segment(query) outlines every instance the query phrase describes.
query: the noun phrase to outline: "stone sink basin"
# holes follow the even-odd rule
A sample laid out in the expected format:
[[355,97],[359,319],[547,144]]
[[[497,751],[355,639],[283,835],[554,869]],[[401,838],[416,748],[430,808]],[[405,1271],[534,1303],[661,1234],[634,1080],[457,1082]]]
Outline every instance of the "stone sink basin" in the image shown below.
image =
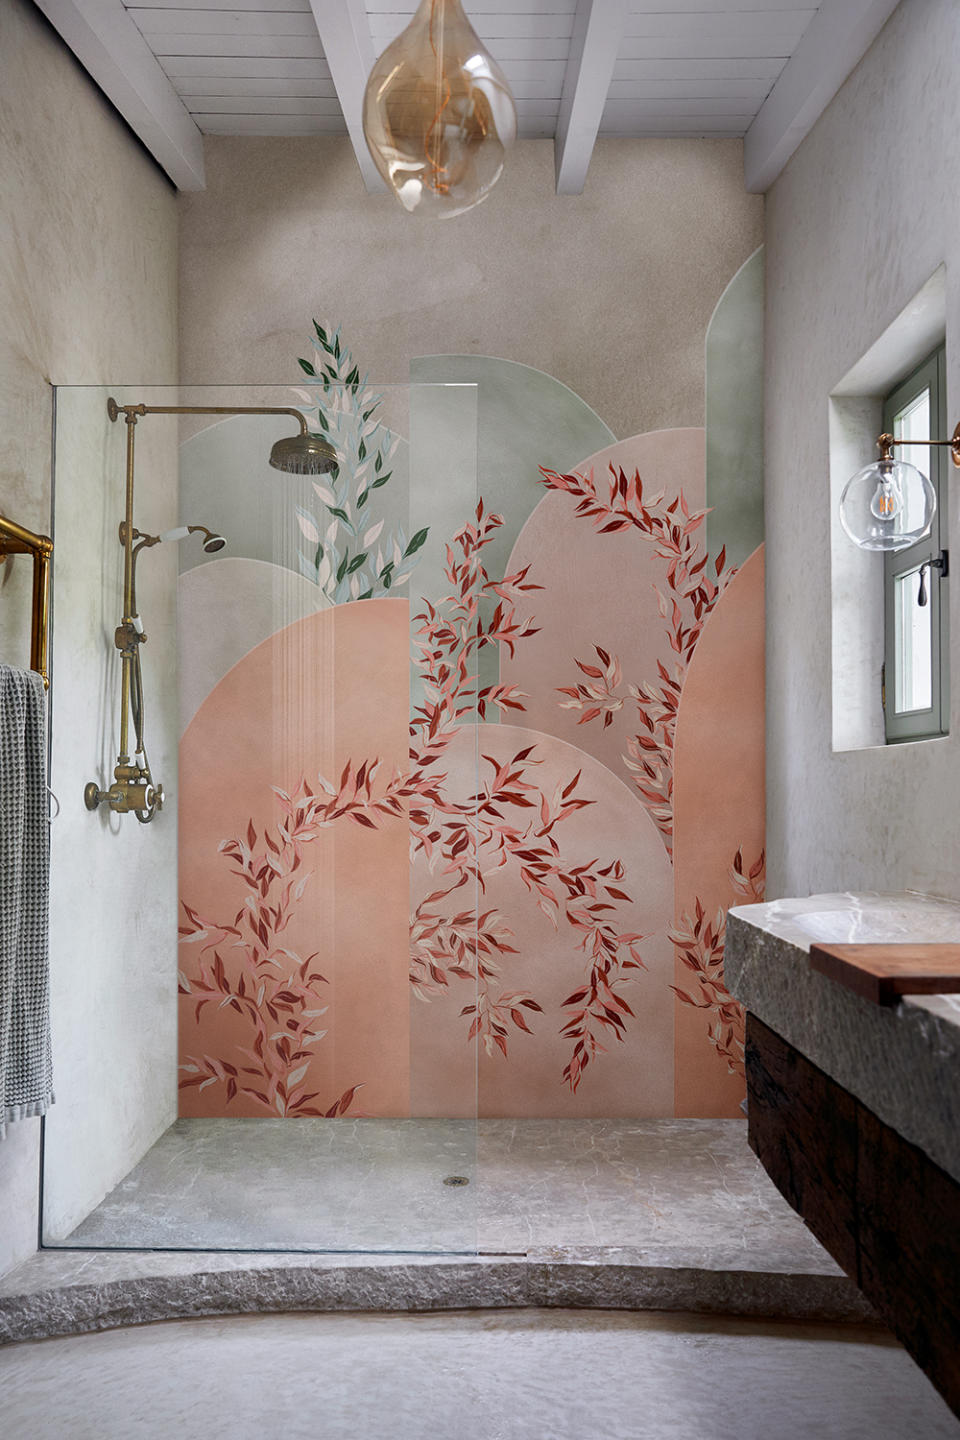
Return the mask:
[[960,907],[957,903],[920,895],[902,892],[897,894],[843,893],[811,896],[806,898],[771,902],[753,909],[761,924],[808,949],[811,943],[839,944],[960,943]]
[[[889,912],[874,913],[852,910],[833,910],[829,911],[816,911],[796,916],[794,922],[813,941],[822,943],[861,944],[932,943],[929,931],[929,923],[921,923],[920,917],[894,914]],[[953,936],[938,935],[937,940],[951,939],[960,942],[960,921]]]

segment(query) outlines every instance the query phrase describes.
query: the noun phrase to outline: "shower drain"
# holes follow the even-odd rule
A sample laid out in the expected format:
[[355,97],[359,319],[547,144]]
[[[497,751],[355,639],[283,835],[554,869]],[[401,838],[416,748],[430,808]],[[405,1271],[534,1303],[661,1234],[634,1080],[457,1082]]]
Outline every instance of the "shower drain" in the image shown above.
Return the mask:
[[468,1177],[459,1175],[451,1175],[444,1178],[442,1183],[446,1186],[451,1187],[467,1186],[470,1182]]

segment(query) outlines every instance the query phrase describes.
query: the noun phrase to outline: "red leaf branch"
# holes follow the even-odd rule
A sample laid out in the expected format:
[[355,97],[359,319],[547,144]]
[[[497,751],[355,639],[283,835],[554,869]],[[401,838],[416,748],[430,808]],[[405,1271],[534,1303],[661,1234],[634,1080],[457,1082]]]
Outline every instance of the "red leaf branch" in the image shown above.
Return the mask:
[[[744,1073],[744,1011],[730,994],[723,981],[723,964],[726,922],[726,910],[721,906],[713,920],[708,920],[702,902],[696,898],[693,916],[684,911],[677,927],[669,932],[679,959],[690,973],[691,990],[672,986],[681,1003],[707,1011],[709,1041],[727,1062],[728,1071],[742,1077]],[[728,875],[735,898],[754,902],[763,899],[765,871],[764,851],[748,871],[739,848]]]
[[[535,746],[525,747],[505,763],[484,755],[489,770],[478,792],[460,804],[451,803],[427,772],[441,758],[461,718],[492,703],[522,710],[522,695],[511,686],[478,691],[472,670],[477,653],[488,644],[503,643],[512,654],[515,641],[537,633],[531,621],[518,616],[517,608],[525,592],[539,588],[527,580],[529,566],[501,581],[491,581],[481,555],[503,521],[498,515],[485,515],[481,502],[475,522],[460,533],[447,551],[447,575],[452,591],[438,606],[427,605],[415,621],[426,700],[414,715],[411,786],[431,804],[411,810],[414,853],[422,851],[448,888],[428,898],[414,920],[414,935],[421,944],[421,924],[428,932],[428,956],[415,951],[412,981],[424,999],[426,974],[432,987],[441,988],[440,974],[468,979],[477,986],[477,1001],[461,1012],[472,1016],[470,1035],[481,1034],[489,1053],[495,1045],[507,1054],[508,1022],[526,1031],[524,1010],[541,1010],[531,995],[509,991],[494,996],[490,987],[501,982],[497,957],[516,952],[506,943],[510,934],[494,910],[481,917],[482,941],[474,941],[432,907],[472,880],[483,890],[490,870],[515,866],[525,886],[551,924],[571,927],[590,964],[582,996],[564,1003],[570,1012],[562,1030],[575,1044],[563,1078],[575,1090],[589,1061],[605,1048],[600,1037],[624,1039],[625,1017],[634,1014],[620,993],[627,971],[644,966],[637,947],[643,936],[619,932],[612,917],[631,897],[616,885],[624,876],[621,862],[572,864],[564,859],[555,831],[569,817],[592,802],[579,794],[580,773],[549,796],[536,781]],[[489,623],[483,621],[480,598],[494,591],[500,600]]]
[[[209,920],[183,901],[182,945],[198,944],[196,963],[180,975],[180,993],[193,999],[195,1021],[228,1007],[244,1019],[250,1036],[240,1052],[249,1063],[239,1066],[206,1052],[186,1057],[180,1088],[223,1084],[227,1105],[241,1095],[252,1097],[272,1113],[297,1116],[342,1115],[352,1104],[359,1085],[352,1086],[330,1104],[318,1103],[319,1091],[309,1089],[309,1073],[316,1047],[328,1032],[317,1027],[327,1010],[323,990],[328,982],[318,967],[318,952],[303,957],[284,943],[284,934],[309,882],[309,872],[303,869],[303,847],[315,839],[319,830],[345,818],[374,829],[381,819],[404,813],[397,793],[403,784],[396,776],[379,792],[373,788],[380,762],[375,761],[355,769],[348,763],[336,790],[323,779],[316,790],[303,779],[292,793],[274,789],[282,817],[273,830],[258,831],[251,819],[243,836],[223,842],[219,848],[240,884],[243,901],[230,921]],[[230,946],[229,974],[221,951]]]
[[[666,595],[657,589],[658,606],[673,659],[669,668],[659,660],[657,682],[626,686],[626,695],[634,700],[640,728],[628,741],[624,763],[671,856],[673,845],[673,753],[679,700],[686,673],[707,618],[736,571],[726,565],[725,549],[716,557],[710,575],[707,551],[695,537],[709,511],[691,511],[682,491],[668,504],[663,493],[647,497],[638,470],[629,481],[624,470],[612,465],[606,487],[598,487],[593,471],[565,474],[542,468],[544,485],[576,498],[575,514],[591,520],[600,534],[637,530],[655,546],[655,554],[666,562]],[[587,680],[560,689],[562,708],[582,711],[578,725],[601,719],[605,729],[624,704],[620,661],[599,646],[593,647],[600,665],[575,660]]]

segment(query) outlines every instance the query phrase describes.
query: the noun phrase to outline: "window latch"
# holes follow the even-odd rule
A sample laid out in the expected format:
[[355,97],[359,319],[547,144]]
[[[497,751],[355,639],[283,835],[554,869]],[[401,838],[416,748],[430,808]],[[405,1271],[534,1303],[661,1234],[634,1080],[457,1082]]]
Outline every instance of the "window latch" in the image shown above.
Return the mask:
[[917,599],[918,606],[925,607],[928,602],[928,594],[925,581],[925,572],[928,568],[940,570],[940,579],[947,579],[949,572],[949,553],[945,548],[939,556],[921,565],[919,572],[919,589]]

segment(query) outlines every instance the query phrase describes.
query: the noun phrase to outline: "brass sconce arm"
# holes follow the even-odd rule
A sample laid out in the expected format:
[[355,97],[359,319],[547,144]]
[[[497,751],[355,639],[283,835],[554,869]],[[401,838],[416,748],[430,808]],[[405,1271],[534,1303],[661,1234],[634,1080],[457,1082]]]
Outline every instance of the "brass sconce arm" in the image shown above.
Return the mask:
[[960,423],[958,423],[951,438],[947,440],[909,440],[899,439],[886,432],[882,433],[877,440],[881,464],[894,461],[893,446],[950,447],[951,457],[954,466],[960,469]]

